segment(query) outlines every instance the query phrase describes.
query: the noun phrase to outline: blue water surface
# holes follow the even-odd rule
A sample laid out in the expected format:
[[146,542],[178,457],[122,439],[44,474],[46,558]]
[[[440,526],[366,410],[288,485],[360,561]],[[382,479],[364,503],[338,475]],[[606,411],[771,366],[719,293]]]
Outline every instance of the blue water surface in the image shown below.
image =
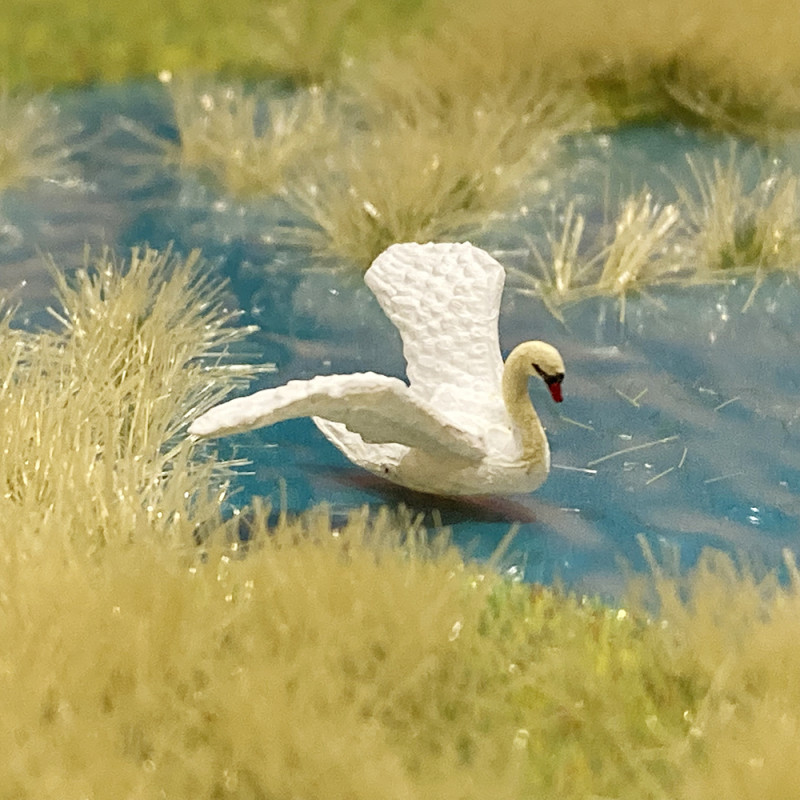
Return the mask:
[[[570,588],[612,596],[620,589],[625,564],[643,566],[639,534],[655,547],[676,548],[687,566],[707,547],[717,547],[770,567],[781,565],[783,548],[799,549],[800,435],[798,431],[800,292],[796,279],[777,274],[764,282],[747,311],[742,311],[754,285],[748,279],[692,288],[666,288],[628,297],[623,322],[617,300],[596,297],[565,309],[563,322],[554,318],[540,301],[508,280],[499,329],[504,354],[524,339],[543,338],[559,347],[567,365],[563,404],[557,407],[537,382],[530,389],[551,441],[553,469],[544,487],[528,497],[446,500],[416,495],[384,483],[356,469],[304,418],[218,442],[221,453],[250,459],[236,481],[233,504],[244,505],[257,494],[294,513],[325,502],[335,517],[344,519],[353,507],[407,506],[429,523],[450,525],[455,541],[474,557],[488,558],[513,524],[519,527],[509,556],[528,581],[562,581]],[[51,285],[39,253],[48,252],[66,269],[80,264],[84,245],[113,247],[120,253],[135,245],[173,246],[181,253],[200,246],[213,270],[230,281],[230,302],[244,310],[241,322],[260,326],[248,349],[276,367],[254,389],[314,375],[369,370],[404,376],[400,339],[357,273],[317,261],[308,248],[276,244],[271,230],[308,223],[275,198],[236,202],[165,157],[178,142],[168,97],[156,82],[64,92],[56,97],[71,153],[69,176],[0,194],[0,288],[20,298],[25,325],[46,322]],[[469,237],[496,253],[505,266],[530,270],[530,259],[521,242],[545,240],[544,211],[579,196],[599,224],[605,217],[609,195],[638,191],[646,184],[667,203],[675,199],[675,182],[687,177],[686,152],[712,157],[730,149],[728,140],[700,136],[673,125],[580,136],[566,142],[553,192],[527,197],[525,214],[511,214]]]

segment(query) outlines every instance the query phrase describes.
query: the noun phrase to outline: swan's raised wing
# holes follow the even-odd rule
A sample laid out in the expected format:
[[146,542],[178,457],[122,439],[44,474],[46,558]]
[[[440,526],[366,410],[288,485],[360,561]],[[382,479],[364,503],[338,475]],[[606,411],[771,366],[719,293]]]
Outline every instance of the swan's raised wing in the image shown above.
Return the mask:
[[225,435],[266,426],[292,418],[314,416],[341,423],[368,443],[397,443],[426,450],[468,459],[480,459],[485,453],[483,443],[477,436],[459,429],[410,392],[408,386],[399,379],[368,372],[345,375],[318,376],[308,381],[295,380],[276,388],[268,389],[218,405],[195,420],[188,429],[190,434],[201,436]]
[[409,380],[413,393],[435,403],[436,390],[448,385],[471,393],[477,391],[491,392],[499,388],[503,366],[498,340],[498,318],[505,273],[503,267],[486,252],[468,243],[427,244],[405,243],[393,245],[376,258],[365,275],[365,280],[386,314],[401,333]]

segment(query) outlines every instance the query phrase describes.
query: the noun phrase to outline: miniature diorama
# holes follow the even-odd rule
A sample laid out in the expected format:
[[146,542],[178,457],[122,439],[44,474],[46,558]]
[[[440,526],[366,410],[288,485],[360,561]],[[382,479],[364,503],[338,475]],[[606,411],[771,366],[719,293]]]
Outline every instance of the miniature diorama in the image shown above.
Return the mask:
[[800,616],[800,412],[800,159],[800,14],[788,0],[703,7],[689,0],[542,3],[537,0],[201,0],[87,5],[76,0],[7,0],[0,9],[0,548],[0,797],[29,798],[510,798],[787,798],[797,791],[800,668],[794,650]]

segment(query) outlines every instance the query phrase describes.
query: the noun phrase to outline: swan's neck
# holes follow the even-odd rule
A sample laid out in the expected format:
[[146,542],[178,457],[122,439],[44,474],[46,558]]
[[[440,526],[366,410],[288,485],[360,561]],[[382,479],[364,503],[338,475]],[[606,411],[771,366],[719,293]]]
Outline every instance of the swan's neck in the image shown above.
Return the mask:
[[522,355],[512,351],[505,364],[502,383],[503,397],[507,411],[519,434],[522,447],[522,460],[535,464],[545,461],[548,446],[545,433],[538,416],[532,404],[528,391],[529,365]]

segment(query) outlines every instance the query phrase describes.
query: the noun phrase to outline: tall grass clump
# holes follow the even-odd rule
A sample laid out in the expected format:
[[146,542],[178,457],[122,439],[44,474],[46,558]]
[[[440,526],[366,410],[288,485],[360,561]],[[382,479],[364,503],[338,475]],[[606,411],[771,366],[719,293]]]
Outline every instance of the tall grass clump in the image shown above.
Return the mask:
[[[455,39],[455,53],[424,45],[408,60],[387,53],[368,66],[356,63],[343,80],[356,105],[338,148],[297,185],[290,187],[290,197],[318,228],[310,237],[319,247],[365,267],[386,247],[398,241],[425,241],[472,234],[506,206],[523,185],[552,160],[560,135],[581,126],[586,117],[571,93],[554,90],[537,70],[515,77],[504,71],[483,70],[475,42]],[[440,66],[452,80],[439,76]]]
[[8,188],[20,186],[34,179],[56,179],[65,177],[69,171],[68,163],[69,149],[66,142],[67,136],[57,108],[49,99],[43,96],[25,96],[2,88],[0,92],[0,192]]
[[324,92],[318,87],[300,90],[282,97],[270,96],[268,91],[245,87],[240,81],[226,83],[185,79],[174,80],[168,75],[166,79],[170,89],[180,142],[177,158],[183,167],[203,172],[222,190],[240,199],[280,193],[299,170],[305,168],[309,159],[321,158],[332,146],[334,121],[326,112],[328,105]]
[[658,206],[649,191],[645,190],[637,196],[628,197],[623,203],[614,228],[614,236],[606,250],[602,268],[597,284],[600,291],[608,291],[623,296],[626,289],[641,280],[653,280],[657,278],[659,270],[649,274],[647,268],[654,263],[654,256],[663,252],[667,238],[680,218],[679,210],[675,205]]
[[70,280],[54,268],[59,297],[53,314],[60,327],[33,334],[13,329],[11,313],[5,312],[0,340],[3,382],[0,386],[0,495],[1,519],[17,523],[3,525],[4,552],[18,558],[31,551],[63,548],[67,552],[99,551],[111,540],[129,540],[142,525],[184,532],[191,516],[196,524],[216,515],[216,507],[196,487],[215,480],[205,467],[191,463],[181,433],[197,411],[208,407],[241,379],[234,366],[226,364],[226,349],[242,338],[243,331],[232,326],[233,313],[224,311],[220,289],[204,276],[197,252],[182,260],[168,252],[134,251],[123,266],[106,253],[92,259]]
[[431,117],[409,120],[393,113],[352,136],[331,159],[321,163],[316,173],[289,189],[289,200],[313,222],[308,237],[318,250],[348,259],[365,269],[377,255],[394,242],[439,240],[482,227],[492,214],[500,210],[537,160],[544,159],[555,141],[552,134],[501,126],[481,109],[462,108],[461,121]]
[[535,245],[531,244],[531,269],[512,272],[521,284],[520,292],[539,295],[553,314],[563,321],[562,307],[593,295],[607,295],[619,297],[620,317],[624,321],[626,294],[672,278],[683,268],[683,261],[676,252],[681,218],[680,208],[674,204],[659,204],[648,189],[623,199],[613,226],[602,226],[600,242],[583,244],[586,219],[577,209],[574,200],[568,203],[563,213],[554,217],[552,228],[546,232],[547,249],[544,253]]
[[692,156],[687,158],[696,186],[684,185],[678,189],[690,227],[691,247],[696,256],[699,275],[745,268],[763,270],[795,268],[800,260],[800,198],[797,175],[776,163],[767,166],[751,164],[752,160],[738,155],[733,148],[726,161],[715,159],[710,167],[702,165]]

